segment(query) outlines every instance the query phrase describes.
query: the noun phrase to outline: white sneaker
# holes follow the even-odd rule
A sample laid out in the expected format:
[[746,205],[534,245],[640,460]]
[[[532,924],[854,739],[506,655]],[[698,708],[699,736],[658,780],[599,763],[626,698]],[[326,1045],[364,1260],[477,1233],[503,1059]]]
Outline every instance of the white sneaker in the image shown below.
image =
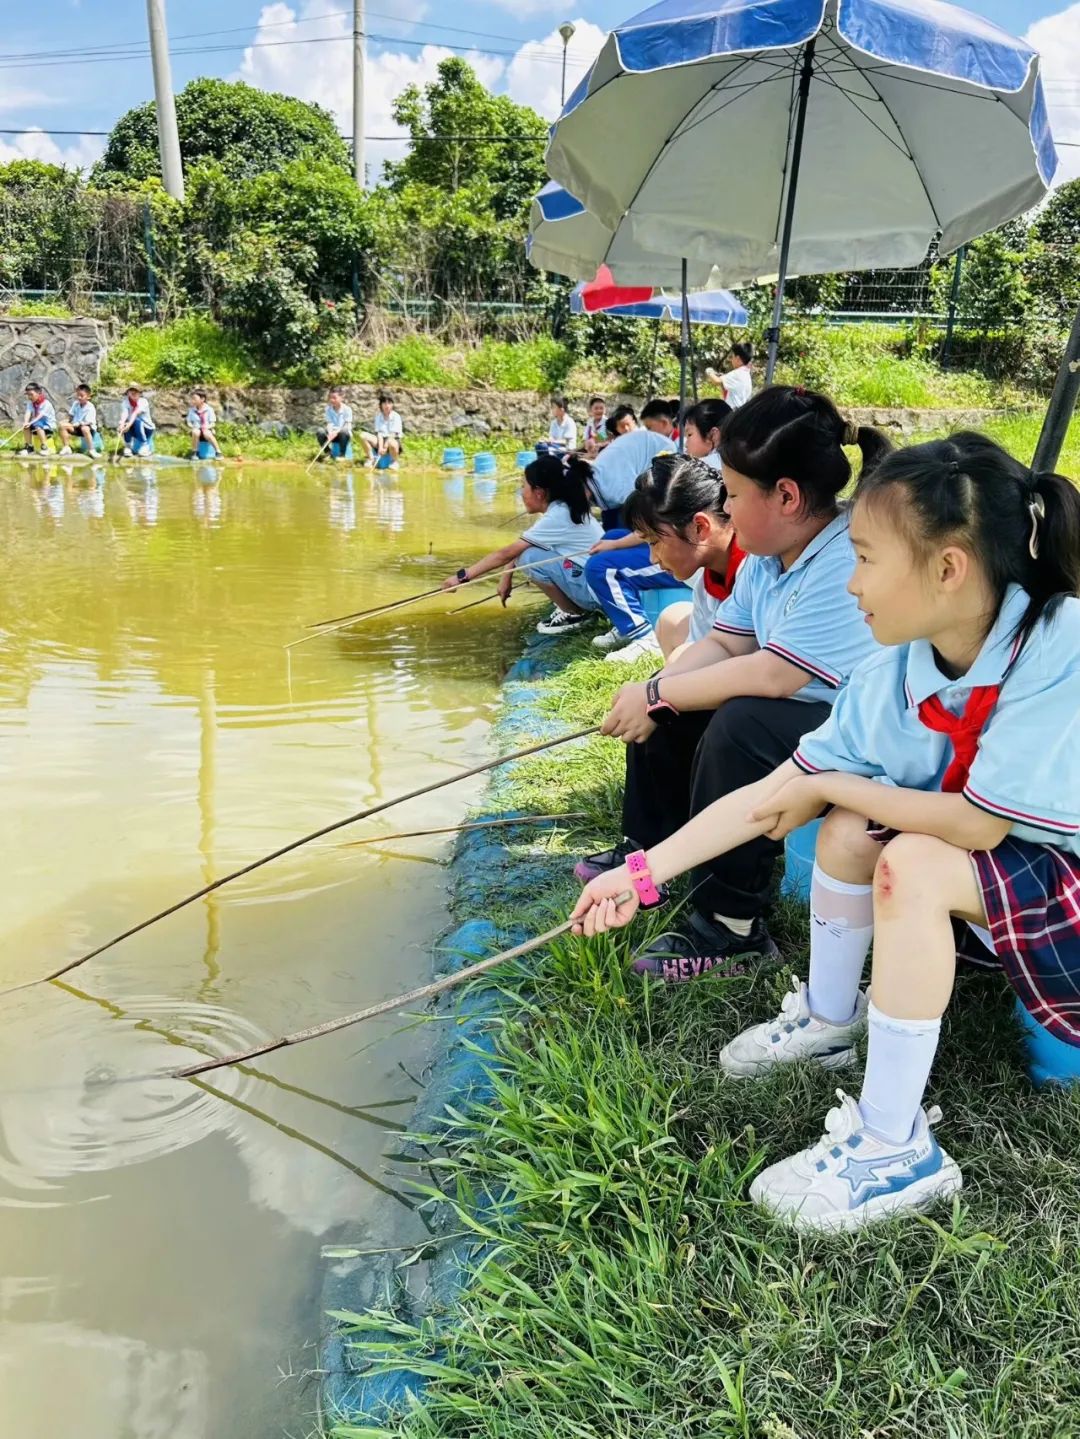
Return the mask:
[[841,1068],[855,1059],[854,1042],[865,1026],[868,1007],[867,996],[859,991],[853,1018],[842,1026],[812,1016],[809,1008],[807,986],[794,976],[791,991],[785,996],[778,1016],[744,1031],[726,1045],[719,1055],[720,1066],[730,1078],[759,1077],[775,1065],[809,1058],[829,1069]]
[[592,648],[602,651],[611,651],[629,642],[626,638],[613,627],[607,631],[594,637],[591,641]]
[[652,630],[605,656],[605,662],[614,663],[630,663],[645,658],[654,659],[662,654],[662,650]]
[[900,1144],[878,1138],[867,1129],[857,1102],[837,1089],[840,1105],[827,1114],[824,1136],[816,1144],[764,1170],[751,1184],[749,1197],[795,1228],[845,1232],[894,1215],[924,1208],[934,1200],[950,1196],[962,1189],[962,1175],[957,1163],[940,1148],[930,1130],[942,1118],[940,1109],[919,1110],[912,1136]]
[[73,452],[70,446],[64,445],[58,452],[60,456],[71,456]]
[[133,453],[130,447],[124,446],[122,454],[122,458],[126,458],[128,459],[133,458]]

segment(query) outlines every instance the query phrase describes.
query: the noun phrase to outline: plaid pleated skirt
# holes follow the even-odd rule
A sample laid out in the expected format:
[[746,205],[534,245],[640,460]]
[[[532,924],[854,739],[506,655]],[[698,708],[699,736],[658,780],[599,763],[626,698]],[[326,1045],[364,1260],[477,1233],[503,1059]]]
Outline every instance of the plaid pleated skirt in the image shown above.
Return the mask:
[[968,928],[959,952],[976,962],[999,965],[1032,1018],[1063,1042],[1080,1047],[1080,860],[1057,849],[1007,837],[994,850],[972,852],[994,948],[992,957]]

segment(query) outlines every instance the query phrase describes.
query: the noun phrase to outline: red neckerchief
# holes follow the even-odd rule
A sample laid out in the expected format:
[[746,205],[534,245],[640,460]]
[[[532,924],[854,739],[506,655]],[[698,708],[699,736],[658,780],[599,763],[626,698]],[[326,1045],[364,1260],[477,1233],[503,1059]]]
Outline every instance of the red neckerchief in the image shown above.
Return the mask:
[[703,581],[706,592],[712,597],[718,600],[726,600],[731,594],[738,570],[746,556],[733,538],[728,553],[724,576],[708,568],[703,570]]
[[963,791],[976,755],[980,736],[1000,696],[1001,685],[974,687],[961,715],[955,715],[946,708],[939,697],[934,695],[918,704],[919,719],[928,729],[947,735],[953,747],[953,758],[946,771],[941,783],[941,792],[956,793]]

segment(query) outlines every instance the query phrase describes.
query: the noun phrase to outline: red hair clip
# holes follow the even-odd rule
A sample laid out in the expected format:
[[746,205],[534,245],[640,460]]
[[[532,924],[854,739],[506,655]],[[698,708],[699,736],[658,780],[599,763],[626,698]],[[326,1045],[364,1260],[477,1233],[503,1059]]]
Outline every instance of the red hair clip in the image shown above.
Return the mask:
[[805,396],[806,392],[805,388],[800,385],[795,387],[794,388],[794,394],[801,397]]

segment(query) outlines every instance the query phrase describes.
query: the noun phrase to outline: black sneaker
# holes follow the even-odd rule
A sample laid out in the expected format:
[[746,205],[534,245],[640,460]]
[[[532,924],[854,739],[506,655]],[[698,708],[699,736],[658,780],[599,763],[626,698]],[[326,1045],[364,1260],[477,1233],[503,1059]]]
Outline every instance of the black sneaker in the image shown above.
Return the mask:
[[743,956],[756,955],[765,960],[777,958],[779,952],[762,919],[756,918],[749,936],[739,936],[727,926],[709,919],[694,910],[690,915],[682,931],[665,932],[637,955],[632,964],[633,971],[640,975],[661,979],[667,983],[688,982],[718,968],[729,974],[741,973],[744,969],[735,962]]
[[557,609],[549,618],[539,623],[536,628],[538,634],[552,636],[562,635],[574,632],[588,625],[593,617],[587,613],[578,615]]
[[[628,855],[641,848],[635,841],[624,839],[612,848],[589,856],[578,862],[573,871],[575,877],[584,885],[602,874],[618,868],[625,864]],[[660,898],[658,902],[650,905],[641,905],[643,909],[654,910],[667,903],[669,896],[669,889],[667,885],[662,884],[656,886]]]

